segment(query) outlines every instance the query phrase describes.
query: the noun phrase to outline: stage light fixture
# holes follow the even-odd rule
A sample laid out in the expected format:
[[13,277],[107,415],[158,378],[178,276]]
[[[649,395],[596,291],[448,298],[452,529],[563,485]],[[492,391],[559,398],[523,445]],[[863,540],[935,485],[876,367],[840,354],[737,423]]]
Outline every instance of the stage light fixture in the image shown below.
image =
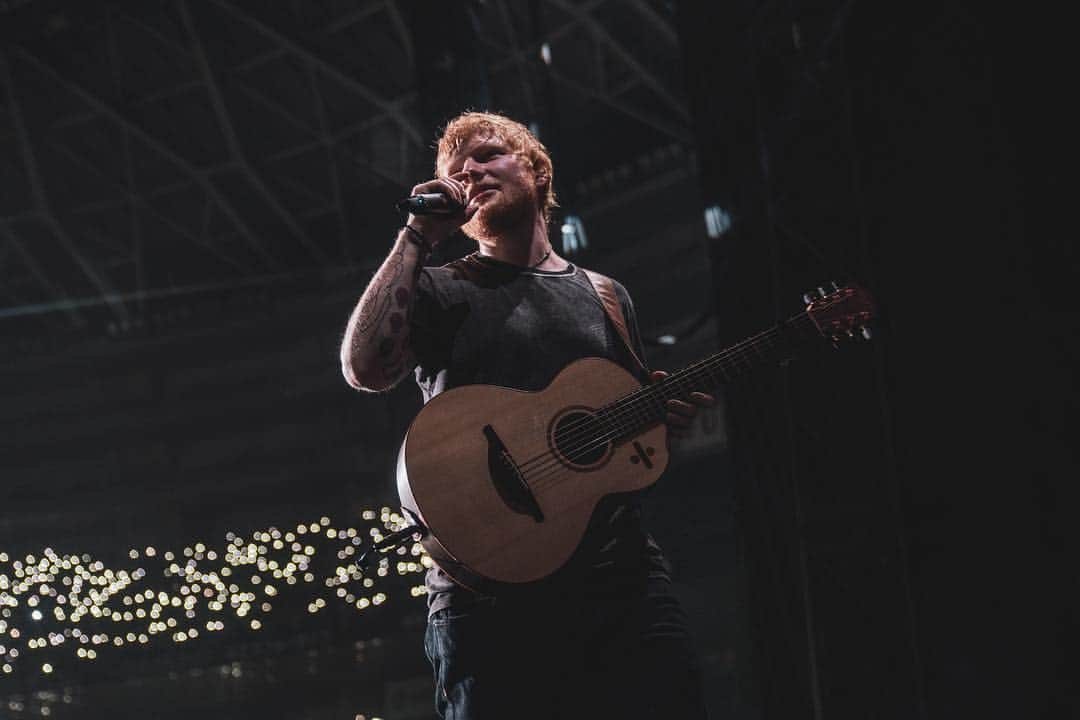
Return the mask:
[[710,239],[718,239],[730,229],[732,222],[730,215],[718,205],[713,205],[706,208],[704,213],[707,235]]
[[587,247],[587,239],[583,223],[579,217],[575,215],[567,215],[561,227],[562,249],[564,254],[571,255],[583,250]]

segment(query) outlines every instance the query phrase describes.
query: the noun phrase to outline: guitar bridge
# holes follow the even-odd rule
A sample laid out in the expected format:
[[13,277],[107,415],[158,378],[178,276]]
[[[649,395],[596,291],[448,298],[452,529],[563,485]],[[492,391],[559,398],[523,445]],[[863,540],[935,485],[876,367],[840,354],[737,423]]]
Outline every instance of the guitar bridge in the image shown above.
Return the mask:
[[538,522],[543,522],[544,515],[535,497],[510,453],[490,424],[483,427],[483,432],[488,444],[488,471],[497,492],[508,508],[515,512],[528,515]]

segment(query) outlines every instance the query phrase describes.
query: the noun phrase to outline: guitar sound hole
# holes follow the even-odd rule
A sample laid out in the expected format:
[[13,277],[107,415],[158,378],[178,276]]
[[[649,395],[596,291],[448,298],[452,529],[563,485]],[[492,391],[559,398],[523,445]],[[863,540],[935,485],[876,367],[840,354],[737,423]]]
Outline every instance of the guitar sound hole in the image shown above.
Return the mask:
[[601,426],[591,413],[580,411],[573,411],[559,418],[554,427],[553,440],[557,451],[570,463],[578,465],[592,465],[603,459],[607,453],[608,443],[604,438]]

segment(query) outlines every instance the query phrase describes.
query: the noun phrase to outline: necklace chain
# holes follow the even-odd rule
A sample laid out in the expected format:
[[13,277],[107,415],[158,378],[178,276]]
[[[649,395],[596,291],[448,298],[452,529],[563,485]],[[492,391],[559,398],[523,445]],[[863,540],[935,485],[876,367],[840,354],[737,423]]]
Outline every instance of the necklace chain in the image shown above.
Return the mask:
[[[536,263],[528,266],[523,266],[524,269],[529,270],[538,268],[542,264],[550,257],[552,250],[552,246],[549,244],[547,251],[543,255]],[[492,257],[483,254],[478,250],[472,254],[480,258],[487,258]]]
[[534,269],[545,262],[551,254],[552,248],[550,243],[547,250],[544,254],[537,262],[529,267],[529,269]]

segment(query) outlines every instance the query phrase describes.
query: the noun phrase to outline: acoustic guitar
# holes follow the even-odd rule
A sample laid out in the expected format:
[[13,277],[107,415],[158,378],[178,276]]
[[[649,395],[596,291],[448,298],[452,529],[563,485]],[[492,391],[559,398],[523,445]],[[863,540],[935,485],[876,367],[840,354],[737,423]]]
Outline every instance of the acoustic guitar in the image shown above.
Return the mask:
[[789,358],[800,344],[814,338],[832,339],[834,345],[859,331],[867,338],[875,309],[870,293],[856,285],[805,294],[805,312],[672,374],[660,382],[644,385],[623,367],[603,358],[584,358],[569,364],[543,391],[530,392],[489,385],[469,385],[445,391],[427,403],[409,427],[398,456],[397,483],[402,509],[426,532],[420,542],[453,581],[476,590],[537,581],[557,572],[571,557],[581,540],[597,503],[607,495],[643,490],[657,481],[668,463],[666,401],[729,382],[757,367]]

